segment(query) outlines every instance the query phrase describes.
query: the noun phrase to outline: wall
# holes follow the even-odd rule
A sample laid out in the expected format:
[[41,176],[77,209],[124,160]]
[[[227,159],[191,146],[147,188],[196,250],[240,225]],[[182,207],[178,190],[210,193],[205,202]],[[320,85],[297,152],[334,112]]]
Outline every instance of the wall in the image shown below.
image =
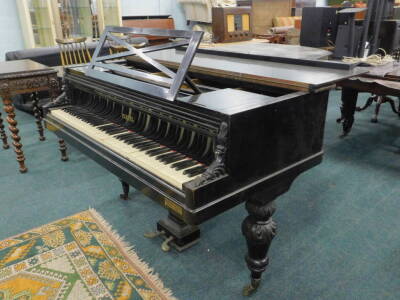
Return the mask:
[[121,4],[122,16],[134,16],[157,15],[170,15],[174,18],[176,29],[187,29],[185,16],[183,11],[180,5],[177,0],[121,0]]
[[5,53],[9,51],[24,49],[23,39],[19,19],[17,8],[15,0],[1,0],[0,19],[0,61],[3,61],[5,58]]
[[317,7],[324,6],[328,6],[327,0],[316,0],[316,5]]

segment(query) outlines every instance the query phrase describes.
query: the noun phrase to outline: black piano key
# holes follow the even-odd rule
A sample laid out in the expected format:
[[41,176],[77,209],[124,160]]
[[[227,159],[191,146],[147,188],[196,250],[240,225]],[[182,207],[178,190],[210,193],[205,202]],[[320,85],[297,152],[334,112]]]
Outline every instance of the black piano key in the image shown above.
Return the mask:
[[195,171],[188,174],[187,176],[189,177],[193,177],[201,174],[205,172],[206,168],[202,168],[204,169],[199,169]]
[[151,157],[171,151],[172,150],[166,147],[165,148],[157,149],[148,151],[145,153]]
[[146,144],[148,145],[140,145],[135,147],[143,151],[151,149],[157,147],[161,146],[160,145],[159,143],[152,141],[150,141],[150,142]]
[[149,141],[148,139],[141,137],[134,137],[130,138],[123,141],[128,144],[133,144],[131,145],[141,142],[145,142]]
[[133,133],[129,133],[129,134],[127,133],[126,135],[122,135],[121,134],[120,139],[126,141],[133,139],[143,138],[145,138],[141,136],[141,135]]
[[118,128],[120,128],[120,126],[115,124],[108,124],[110,125],[99,126],[98,129],[103,131],[112,130]]
[[188,159],[190,160],[187,160],[173,164],[171,167],[178,171],[181,170],[188,168],[192,166],[194,166],[198,164],[198,162]]
[[173,157],[169,159],[167,159],[163,161],[165,164],[169,164],[177,162],[182,160],[186,158],[186,156],[181,154],[181,155]]
[[175,152],[171,152],[173,153],[169,153],[157,156],[156,159],[161,161],[161,160],[172,157],[177,155],[177,153]]
[[110,130],[106,132],[112,135],[120,133],[126,132],[126,129],[121,127],[122,128],[118,128],[111,130]]
[[143,146],[139,148],[140,150],[145,151],[157,148],[157,150],[160,146],[160,144],[158,143],[154,143],[154,144],[146,146],[143,147]]
[[201,173],[205,171],[207,169],[203,166],[197,166],[197,167],[185,170],[183,173],[184,175],[188,175],[190,178],[190,175],[195,173],[199,171],[203,171]]
[[132,132],[128,132],[123,134],[122,134],[117,137],[117,139],[121,140],[125,138],[131,137],[133,134]]
[[133,144],[134,147],[140,149],[140,147],[143,147],[148,146],[153,144],[155,142],[149,141],[143,141],[139,142],[135,143],[137,144]]
[[165,158],[159,161],[165,164],[168,164],[179,161],[180,160],[182,160],[186,158],[186,156],[182,154],[179,153],[175,155],[167,158]]

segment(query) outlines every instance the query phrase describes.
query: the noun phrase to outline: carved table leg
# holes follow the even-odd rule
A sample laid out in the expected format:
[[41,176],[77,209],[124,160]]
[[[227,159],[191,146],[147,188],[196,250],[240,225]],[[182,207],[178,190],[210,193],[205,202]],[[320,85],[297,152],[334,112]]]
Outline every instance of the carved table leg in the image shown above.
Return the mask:
[[342,115],[341,119],[338,119],[338,122],[342,121],[343,131],[342,137],[343,137],[347,136],[350,132],[352,128],[354,121],[354,114],[355,114],[358,95],[358,91],[355,89],[344,87],[342,89],[342,96],[341,98],[342,102],[341,111]]
[[271,219],[276,209],[273,201],[266,203],[261,200],[251,199],[246,204],[246,208],[250,215],[242,222],[242,232],[246,239],[248,248],[248,253],[245,258],[248,267],[251,272],[251,281],[250,285],[246,286],[243,291],[244,296],[248,296],[256,291],[261,281],[262,273],[265,271],[269,261],[267,254],[272,241],[276,234],[276,223]]
[[399,101],[397,112],[398,110],[398,114],[400,118],[400,97],[398,97],[398,103]]
[[380,108],[384,101],[382,100],[385,99],[381,96],[377,96],[377,101],[374,114],[372,118],[371,117],[371,122],[373,123],[377,123],[378,121],[378,117],[380,110]]
[[129,200],[129,188],[130,190],[129,184],[121,180],[122,188],[123,190],[123,194],[120,194],[120,198],[123,200]]
[[32,100],[34,117],[36,118],[36,124],[38,129],[39,135],[39,139],[40,141],[44,141],[45,139],[44,135],[44,131],[42,123],[42,114],[40,109],[38,105],[39,101],[39,95],[37,92],[32,94]]
[[3,148],[5,149],[9,149],[10,146],[9,145],[7,140],[7,136],[4,129],[4,126],[1,111],[0,114],[0,137],[3,143]]
[[17,156],[17,160],[19,164],[19,169],[21,173],[26,173],[28,170],[25,165],[25,159],[22,147],[23,146],[20,142],[21,139],[19,135],[18,136],[19,131],[17,127],[17,122],[15,119],[15,113],[11,98],[10,90],[8,84],[3,84],[0,88],[1,95],[3,99],[4,109],[7,114],[7,121],[9,124],[9,129],[12,134],[11,135],[13,142],[14,150]]
[[67,147],[64,140],[62,139],[60,139],[59,142],[59,149],[61,153],[61,160],[64,161],[68,161],[69,159],[67,155]]
[[395,101],[391,98],[387,96],[384,97],[384,102],[389,102],[390,105],[392,110],[395,114],[399,114],[400,112],[396,107],[396,105]]
[[363,107],[356,107],[356,111],[360,112],[366,109],[370,106],[371,106],[374,101],[375,100],[377,96],[372,96],[370,97],[369,97],[367,101]]

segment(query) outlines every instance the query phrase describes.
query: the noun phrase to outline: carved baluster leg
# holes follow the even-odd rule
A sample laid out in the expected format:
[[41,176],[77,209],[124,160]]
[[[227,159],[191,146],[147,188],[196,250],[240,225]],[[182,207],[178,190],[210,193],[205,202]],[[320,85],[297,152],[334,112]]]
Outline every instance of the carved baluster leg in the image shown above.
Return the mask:
[[17,127],[17,122],[15,119],[15,114],[14,107],[12,103],[10,90],[8,84],[4,83],[0,88],[0,92],[3,99],[4,109],[7,114],[7,121],[9,124],[9,129],[12,134],[11,135],[13,142],[14,150],[17,156],[17,160],[19,164],[19,169],[21,173],[26,173],[28,170],[25,165],[25,159],[22,147],[23,146],[20,142],[21,139],[19,135],[18,136],[19,131]]
[[38,129],[39,135],[39,139],[40,141],[44,141],[45,139],[44,135],[44,131],[42,123],[42,114],[40,109],[38,105],[39,103],[39,96],[38,92],[31,94],[33,109],[34,116],[36,120],[36,124]]
[[120,194],[120,198],[123,200],[129,200],[129,188],[130,190],[129,184],[121,180],[122,188],[123,190],[123,194]]
[[272,216],[276,210],[274,202],[268,202],[256,199],[250,199],[246,204],[246,208],[249,214],[249,216],[242,222],[242,232],[246,239],[248,248],[248,253],[245,258],[248,267],[251,272],[251,281],[250,285],[246,286],[243,291],[244,296],[248,296],[256,291],[261,281],[262,273],[265,271],[269,261],[267,254],[272,241],[276,234],[276,225],[272,219]]
[[59,142],[59,149],[61,153],[61,160],[64,161],[68,161],[69,159],[67,155],[67,147],[64,140],[62,139],[60,139]]
[[10,146],[9,145],[7,140],[7,136],[5,132],[2,116],[1,111],[0,114],[0,137],[3,143],[3,148],[5,149],[9,149]]

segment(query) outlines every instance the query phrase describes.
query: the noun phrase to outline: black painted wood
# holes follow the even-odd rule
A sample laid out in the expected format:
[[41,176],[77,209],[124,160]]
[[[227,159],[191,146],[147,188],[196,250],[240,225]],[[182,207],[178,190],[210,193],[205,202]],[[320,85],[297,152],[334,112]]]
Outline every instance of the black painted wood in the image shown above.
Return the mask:
[[[322,91],[313,93],[297,92],[273,88],[270,94],[266,85],[263,94],[231,89],[225,89],[221,86],[215,86],[199,95],[191,95],[182,93],[176,101],[170,102],[146,96],[134,91],[86,77],[78,70],[71,69],[66,72],[64,94],[51,105],[45,108],[45,120],[58,136],[90,157],[122,180],[125,199],[130,185],[142,191],[149,197],[164,206],[175,219],[185,225],[196,226],[245,201],[249,215],[243,223],[242,229],[248,245],[247,263],[252,275],[250,285],[246,292],[255,291],[268,264],[267,254],[275,233],[275,223],[271,220],[274,210],[273,201],[288,190],[297,176],[321,162],[323,154],[322,147],[326,112],[329,91]],[[119,126],[129,126],[131,120],[125,116],[127,111],[139,112],[157,120],[170,123],[189,131],[193,131],[213,140],[212,155],[202,176],[184,184],[182,190],[177,188],[141,167],[114,152],[110,149],[54,117],[50,111],[63,107],[91,108],[101,115],[111,116],[120,122]],[[183,237],[174,237],[179,241],[194,240]],[[223,82],[234,85],[225,78]],[[134,112],[131,119],[138,119]],[[65,147],[62,141],[60,150]]]
[[121,199],[123,200],[127,200],[131,199],[129,197],[129,192],[130,188],[128,183],[127,183],[122,180],[121,181],[123,193],[120,196]]

